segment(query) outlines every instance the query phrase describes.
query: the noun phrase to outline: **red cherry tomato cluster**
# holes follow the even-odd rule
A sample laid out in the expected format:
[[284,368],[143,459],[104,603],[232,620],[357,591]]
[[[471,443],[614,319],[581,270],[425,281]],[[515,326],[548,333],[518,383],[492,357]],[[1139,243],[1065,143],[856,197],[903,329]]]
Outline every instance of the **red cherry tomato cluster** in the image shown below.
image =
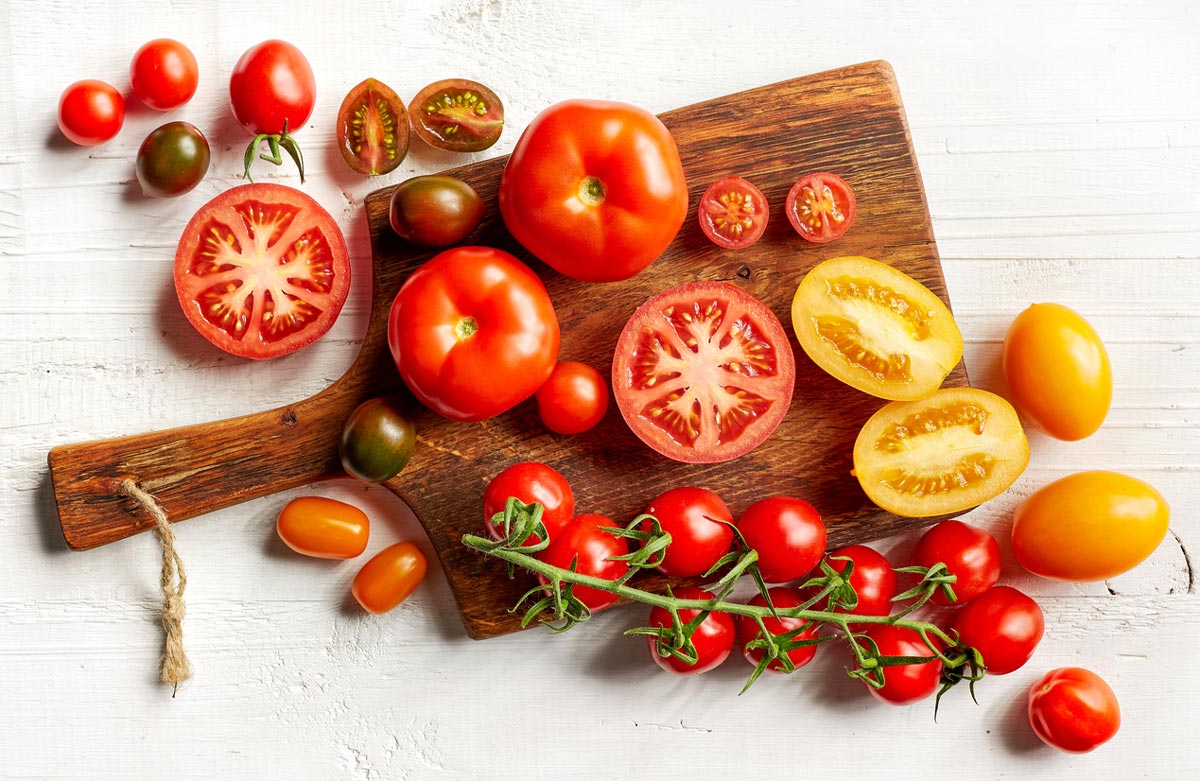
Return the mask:
[[[744,249],[756,243],[765,232],[769,217],[769,206],[766,198],[758,188],[742,176],[729,176],[715,182],[706,189],[700,199],[697,211],[700,227],[705,236],[717,246],[727,249]],[[787,194],[784,210],[790,224],[803,239],[816,243],[826,243],[842,237],[852,225],[856,211],[856,200],[853,190],[842,178],[830,173],[813,173],[801,177]]]

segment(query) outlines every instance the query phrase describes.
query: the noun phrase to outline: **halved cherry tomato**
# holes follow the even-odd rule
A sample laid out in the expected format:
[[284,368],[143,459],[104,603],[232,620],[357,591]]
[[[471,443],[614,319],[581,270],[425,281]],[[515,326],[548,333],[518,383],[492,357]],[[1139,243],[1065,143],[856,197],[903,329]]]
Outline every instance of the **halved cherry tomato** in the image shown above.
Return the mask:
[[612,373],[613,391],[622,415],[635,434],[648,446],[674,460],[691,463],[722,462],[741,456],[759,445],[779,426],[790,404],[795,376],[794,358],[786,333],[768,306],[731,283],[698,280],[653,296],[639,307],[626,324],[616,344]]
[[[539,560],[563,569],[574,568],[576,572],[609,580],[616,580],[628,572],[628,563],[614,559],[629,553],[626,539],[601,530],[603,528],[620,528],[610,518],[596,514],[583,514],[575,517],[556,534],[552,534],[549,546],[536,555]],[[599,611],[613,604],[618,599],[616,594],[585,586],[573,586],[573,594],[592,611]],[[546,583],[545,577],[538,575],[539,581]]]
[[[819,624],[807,622],[803,619],[767,616],[762,621],[763,626],[774,637],[791,634],[787,640],[792,642],[815,639],[818,634]],[[761,637],[762,631],[756,621],[748,616],[738,616],[736,620],[737,642],[747,660],[756,666],[764,657],[764,650],[760,648],[746,648],[747,644]],[[777,586],[769,589],[772,606],[778,609],[799,607],[806,601],[796,589],[784,586]],[[816,656],[817,644],[795,647],[787,651],[786,655],[795,669],[802,667]],[[775,672],[783,672],[785,668],[781,660],[777,658],[769,662],[766,669]],[[766,602],[761,593],[748,600],[748,605],[765,606]]]
[[365,610],[373,614],[381,614],[392,610],[407,598],[420,583],[425,575],[427,564],[425,557],[417,547],[408,542],[400,542],[383,549],[367,562],[357,574],[352,583],[352,594]]
[[926,658],[931,661],[906,664],[889,665],[883,668],[885,682],[882,688],[868,687],[868,691],[879,701],[896,705],[907,705],[932,696],[939,687],[943,663],[924,642],[919,634],[913,629],[891,625],[871,625],[864,633],[873,642],[880,656]]
[[[520,462],[506,468],[490,481],[485,490],[483,502],[484,519],[489,533],[494,539],[501,539],[501,535],[493,520],[496,514],[504,511],[508,498],[514,497],[527,504],[537,502],[543,506],[542,520],[551,539],[574,518],[574,497],[571,487],[563,475],[548,465],[538,462]],[[531,545],[539,541],[536,535],[525,543]]]
[[416,440],[415,426],[403,409],[399,399],[391,397],[378,397],[363,401],[351,414],[344,425],[339,449],[342,466],[348,474],[369,483],[378,483],[391,479],[406,466],[412,455]]
[[[965,604],[992,587],[999,578],[1001,570],[999,543],[985,530],[957,520],[947,520],[930,528],[920,538],[910,560],[912,565],[929,568],[939,563],[946,564],[948,573],[958,578],[952,586],[956,598],[953,604]],[[939,588],[930,599],[934,604],[947,605],[952,603]]]
[[717,181],[708,188],[701,197],[698,208],[698,217],[702,232],[714,243],[721,247],[729,249],[740,249],[751,246],[759,240],[765,231],[768,222],[769,208],[765,197],[759,189],[742,177],[730,176]]
[[765,583],[779,583],[799,579],[811,571],[819,562],[826,546],[826,528],[820,515],[812,505],[800,499],[784,496],[777,496],[759,500],[746,509],[737,522],[737,528],[746,544],[758,553],[757,565]]
[[176,108],[186,103],[193,97],[198,85],[198,64],[192,52],[183,44],[175,40],[163,38],[150,41],[138,49],[132,60],[130,70],[131,85],[134,93],[148,107],[163,111]]
[[401,238],[415,245],[425,247],[447,247],[463,241],[479,224],[485,212],[483,201],[476,191],[465,181],[447,175],[424,175],[411,178],[400,183],[393,192],[390,202],[389,217],[392,229]]
[[365,550],[368,541],[370,525],[368,517],[362,510],[347,503],[323,497],[307,496],[294,499],[285,506],[278,516],[276,528],[278,536],[292,550],[308,556],[331,559],[346,559],[358,556]]
[[817,365],[836,378],[861,391],[886,399],[905,400],[925,398],[935,391],[962,357],[962,336],[947,306],[938,296],[916,280],[893,267],[865,257],[850,256],[830,259],[817,265],[803,278],[792,301],[792,324],[801,347]]
[[[691,642],[695,650],[696,659],[692,662],[670,655],[664,656],[659,653],[657,637],[646,636],[651,657],[661,669],[679,675],[695,675],[710,671],[725,661],[732,651],[736,635],[734,621],[728,613],[713,610],[702,620],[691,635]],[[657,606],[651,609],[648,626],[671,628],[673,624],[671,614],[665,609]],[[712,600],[713,594],[697,587],[684,587],[674,591],[674,596],[680,599],[697,600]],[[680,609],[679,618],[685,626],[702,612],[694,609]]]
[[477,82],[464,79],[447,79],[430,84],[417,93],[408,107],[413,129],[422,141],[437,148],[459,152],[472,152],[484,150],[494,145],[500,136],[504,125],[504,108],[499,98],[489,88]]
[[1044,615],[1039,605],[1034,600],[1018,590],[1007,586],[995,586],[978,595],[957,614],[953,625],[961,645],[979,651],[988,675],[1007,674],[1020,668],[1031,658],[1044,633]]
[[91,79],[76,82],[68,86],[60,97],[57,120],[59,129],[73,143],[83,146],[94,146],[105,142],[116,136],[122,127],[125,115],[125,107],[123,97],[113,86],[103,81]]
[[815,173],[804,176],[793,185],[786,198],[785,211],[792,226],[801,237],[814,243],[826,243],[841,237],[847,232],[853,223],[856,211],[856,199],[853,191],[843,179],[832,173]]
[[342,308],[350,286],[350,265],[346,244],[335,220],[311,197],[289,186],[259,183],[233,187],[202,206],[186,225],[175,256],[174,277],[178,299],[189,322],[212,344],[229,353],[246,358],[263,359],[289,354],[315,341],[329,330]]
[[1052,669],[1035,683],[1029,692],[1028,715],[1031,726],[1039,738],[1048,745],[1065,752],[1074,753],[1090,752],[1116,735],[1120,727],[1121,719],[1119,703],[1111,687],[1099,676],[1090,670],[1074,667]]
[[854,472],[868,498],[883,509],[904,517],[924,517],[962,512],[995,497],[1007,489],[1025,469],[1029,459],[1029,446],[1015,410],[1003,399],[987,391],[969,388],[941,389],[926,400],[888,403],[870,418],[859,433],[853,450]]
[[576,361],[564,361],[557,364],[548,380],[535,394],[540,417],[547,428],[559,434],[570,435],[582,433],[595,427],[603,418],[608,408],[609,394],[607,385],[602,375],[592,367]]
[[[682,578],[703,575],[730,550],[733,540],[732,515],[724,501],[716,494],[706,489],[691,487],[677,487],[661,494],[651,501],[644,513],[657,519],[662,530],[670,534],[672,539],[665,551],[658,569],[669,576]],[[649,529],[650,525],[649,520],[643,524],[643,529]]]
[[369,77],[357,85],[346,95],[338,111],[336,127],[337,144],[343,158],[349,167],[359,173],[372,176],[389,173],[399,166],[408,153],[410,130],[406,106],[393,90],[385,84]]

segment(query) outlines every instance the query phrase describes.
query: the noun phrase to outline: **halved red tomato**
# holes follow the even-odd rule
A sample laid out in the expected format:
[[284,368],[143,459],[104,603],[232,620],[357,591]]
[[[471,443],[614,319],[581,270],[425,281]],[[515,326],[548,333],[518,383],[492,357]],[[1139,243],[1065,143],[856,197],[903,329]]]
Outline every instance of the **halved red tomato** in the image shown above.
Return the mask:
[[189,322],[212,344],[231,354],[254,360],[284,356],[315,341],[329,330],[344,304],[350,286],[350,265],[346,243],[334,219],[314,199],[296,189],[278,184],[255,183],[233,187],[202,206],[186,225],[175,256],[174,277],[178,300]]
[[856,199],[852,189],[842,178],[830,173],[815,173],[804,176],[795,183],[788,194],[785,203],[785,211],[792,226],[802,238],[815,243],[825,243],[841,237],[849,230],[856,214]]
[[336,127],[338,148],[347,164],[356,172],[371,176],[389,173],[399,166],[406,156],[409,148],[410,129],[407,110],[404,103],[389,86],[369,77],[354,87],[345,97],[339,109]]
[[761,238],[767,226],[769,211],[767,200],[758,188],[742,177],[728,176],[710,185],[701,197],[698,207],[698,218],[702,231],[714,243],[721,247],[729,249],[740,249],[751,246]]
[[613,392],[626,423],[643,442],[669,458],[688,463],[716,463],[742,456],[763,442],[780,424],[790,404],[795,376],[794,358],[786,333],[777,318],[765,304],[736,286],[722,281],[696,281],[665,291],[647,300],[629,319],[617,342],[613,365]]
[[504,125],[504,108],[499,98],[485,85],[467,79],[446,79],[428,85],[417,94],[409,105],[409,113],[414,131],[421,140],[434,147],[455,152],[472,152],[484,150],[494,145],[500,136]]

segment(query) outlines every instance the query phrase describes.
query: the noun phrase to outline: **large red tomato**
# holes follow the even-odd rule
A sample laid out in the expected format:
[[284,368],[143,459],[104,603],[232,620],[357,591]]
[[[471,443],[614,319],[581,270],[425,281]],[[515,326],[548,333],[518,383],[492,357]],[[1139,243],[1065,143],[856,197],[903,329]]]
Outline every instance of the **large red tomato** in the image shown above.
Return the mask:
[[388,329],[390,350],[405,383],[419,400],[450,420],[479,421],[496,416],[531,396],[549,377],[555,365],[559,346],[559,325],[548,293],[535,273],[509,253],[486,247],[459,247],[440,253],[413,272],[398,292],[390,311]]
[[499,188],[499,208],[509,232],[534,255],[566,276],[591,282],[623,280],[639,272],[663,252],[682,226],[688,207],[688,193],[683,169],[673,138],[661,121],[644,109],[618,102],[571,100],[553,105],[535,118],[520,137],[505,168]]

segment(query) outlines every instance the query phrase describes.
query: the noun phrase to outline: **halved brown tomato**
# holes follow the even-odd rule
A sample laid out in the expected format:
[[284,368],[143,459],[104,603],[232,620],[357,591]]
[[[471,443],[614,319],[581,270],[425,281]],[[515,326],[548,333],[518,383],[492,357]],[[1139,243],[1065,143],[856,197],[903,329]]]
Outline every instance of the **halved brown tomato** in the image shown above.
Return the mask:
[[854,471],[866,495],[882,509],[904,517],[924,517],[961,512],[981,504],[1005,491],[1025,469],[1029,458],[1028,443],[1015,410],[1005,399],[984,390],[969,388],[941,389],[925,400],[888,403],[868,420],[857,437],[853,453]]
[[408,107],[413,129],[424,142],[437,148],[460,152],[480,151],[494,145],[502,133],[504,122],[504,110],[501,101],[489,88],[477,82],[464,79],[447,79],[428,85],[417,94]]
[[629,319],[615,347],[612,378],[615,399],[627,424],[644,443],[667,457],[687,463],[716,463],[739,457],[760,444],[779,426],[790,404],[794,382],[794,359],[787,335],[777,318],[765,304],[733,284],[717,281],[698,281],[670,289],[647,300]]
[[801,347],[816,364],[836,378],[861,391],[890,400],[921,399],[932,394],[962,357],[963,339],[950,311],[940,298],[915,279],[890,266],[865,257],[848,256],[827,260],[814,267],[800,283],[792,303],[793,326]]
[[350,264],[345,241],[334,219],[314,199],[296,189],[278,184],[254,183],[231,188],[202,206],[186,225],[175,256],[174,279],[178,300],[189,322],[211,343],[230,354],[253,359],[272,358],[290,353],[315,341],[329,330],[345,303],[350,283]]
[[698,218],[702,231],[714,243],[721,247],[729,249],[740,249],[751,246],[761,238],[767,226],[769,211],[767,200],[759,189],[747,180],[737,176],[730,176],[719,180],[708,187],[701,197],[698,207]]
[[343,158],[355,172],[367,175],[379,175],[391,172],[405,159],[409,148],[410,129],[406,105],[390,87],[372,78],[368,78],[354,87],[345,97],[339,109],[337,120],[337,144]]
[[795,183],[786,197],[785,212],[791,225],[802,238],[815,243],[825,243],[841,237],[850,229],[856,213],[856,198],[852,189],[842,178],[830,173],[815,173],[804,176]]

